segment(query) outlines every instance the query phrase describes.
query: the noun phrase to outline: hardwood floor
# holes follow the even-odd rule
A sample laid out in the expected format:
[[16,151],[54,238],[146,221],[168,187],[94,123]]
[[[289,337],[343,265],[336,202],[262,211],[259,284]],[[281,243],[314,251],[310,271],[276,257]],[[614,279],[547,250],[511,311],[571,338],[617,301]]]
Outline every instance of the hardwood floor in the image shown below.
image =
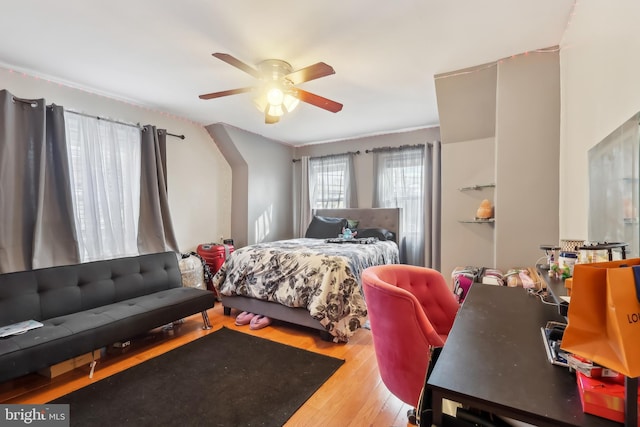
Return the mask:
[[315,331],[304,328],[277,322],[262,330],[252,331],[246,326],[234,326],[234,314],[225,317],[220,303],[208,312],[213,328],[207,331],[201,329],[202,319],[199,314],[185,319],[183,323],[168,331],[160,329],[152,331],[149,335],[132,341],[126,351],[104,352],[96,367],[93,379],[88,378],[89,366],[83,366],[53,379],[33,374],[0,384],[0,403],[45,403],[94,382],[135,365],[219,329],[223,326],[310,351],[345,359],[344,365],[291,417],[285,426],[338,426],[342,427],[379,426],[412,426],[407,421],[406,414],[410,407],[399,400],[386,389],[379,376],[370,331],[362,328],[345,344],[336,344],[323,341]]

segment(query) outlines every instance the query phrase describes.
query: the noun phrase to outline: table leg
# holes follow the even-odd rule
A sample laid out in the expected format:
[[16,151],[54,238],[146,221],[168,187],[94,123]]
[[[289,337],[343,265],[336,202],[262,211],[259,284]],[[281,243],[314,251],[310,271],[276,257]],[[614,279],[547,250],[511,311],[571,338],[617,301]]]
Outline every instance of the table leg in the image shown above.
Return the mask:
[[627,377],[625,379],[625,427],[638,425],[638,377],[633,378]]
[[436,426],[442,426],[443,410],[443,395],[440,391],[436,390],[432,390],[432,414],[433,416],[432,420],[432,424]]

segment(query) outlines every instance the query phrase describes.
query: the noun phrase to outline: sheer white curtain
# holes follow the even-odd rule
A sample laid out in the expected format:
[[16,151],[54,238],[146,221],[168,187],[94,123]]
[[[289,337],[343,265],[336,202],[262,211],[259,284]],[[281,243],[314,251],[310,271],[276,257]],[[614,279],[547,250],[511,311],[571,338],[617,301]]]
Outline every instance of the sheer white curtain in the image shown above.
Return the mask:
[[137,240],[140,205],[141,145],[140,128],[86,116],[65,110],[65,126],[67,138],[72,196],[80,256],[82,262],[138,254]]
[[309,197],[311,209],[330,208],[348,208],[357,206],[357,196],[355,178],[355,173],[353,163],[353,153],[343,154],[319,157],[309,159]]
[[421,266],[425,266],[425,145],[402,147],[374,151],[374,207],[402,207],[402,221],[403,239],[399,243],[403,256],[400,262]]

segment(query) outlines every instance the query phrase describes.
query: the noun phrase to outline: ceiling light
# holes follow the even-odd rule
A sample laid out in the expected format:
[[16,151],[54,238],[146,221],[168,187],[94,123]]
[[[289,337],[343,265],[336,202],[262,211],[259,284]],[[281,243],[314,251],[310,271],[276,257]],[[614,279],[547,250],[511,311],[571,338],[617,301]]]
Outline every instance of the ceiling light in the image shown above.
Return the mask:
[[213,56],[249,74],[259,80],[259,85],[203,94],[198,97],[202,99],[210,99],[249,92],[253,92],[253,100],[256,106],[265,116],[265,124],[272,124],[277,123],[282,115],[294,110],[301,100],[304,102],[334,113],[341,111],[343,105],[329,99],[298,89],[295,85],[336,73],[332,67],[322,62],[317,63],[294,71],[289,63],[276,59],[269,59],[258,63],[257,70],[227,53],[213,53]]
[[280,117],[289,112],[293,111],[300,102],[295,96],[295,90],[290,80],[284,77],[291,72],[291,67],[287,62],[276,60],[267,60],[259,64],[259,68],[262,74],[262,84],[258,86],[254,102],[257,108],[268,116],[275,117]]
[[284,94],[283,104],[287,112],[291,112],[292,111],[296,108],[299,103],[299,99],[295,97],[288,93]]
[[267,92],[267,100],[270,105],[275,106],[279,106],[283,103],[284,95],[284,94],[281,88],[277,87],[271,87]]
[[288,91],[284,91],[277,85],[270,84],[272,85],[266,85],[262,88],[258,90],[257,96],[254,98],[254,102],[258,110],[270,116],[276,117],[280,117],[289,112],[293,111],[299,103],[299,100]]

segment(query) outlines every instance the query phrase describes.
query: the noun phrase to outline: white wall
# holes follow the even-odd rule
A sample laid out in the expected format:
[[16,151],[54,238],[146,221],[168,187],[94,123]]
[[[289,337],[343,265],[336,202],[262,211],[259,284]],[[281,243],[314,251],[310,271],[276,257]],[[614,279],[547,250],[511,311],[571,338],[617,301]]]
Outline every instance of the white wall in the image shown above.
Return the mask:
[[51,82],[6,69],[0,68],[0,89],[5,89],[20,98],[44,98],[47,104],[55,103],[69,109],[89,114],[132,123],[151,124],[175,134],[185,134],[185,140],[168,137],[167,142],[168,195],[172,218],[180,251],[185,252],[194,250],[199,243],[219,240],[220,236],[230,236],[231,171],[229,166],[205,129],[201,125],[161,112]]
[[576,3],[575,11],[562,40],[560,57],[561,71],[561,141],[560,164],[560,239],[588,239],[588,162],[587,151],[634,114],[640,110],[640,38],[637,27],[640,20],[640,3],[636,0],[589,0]]

